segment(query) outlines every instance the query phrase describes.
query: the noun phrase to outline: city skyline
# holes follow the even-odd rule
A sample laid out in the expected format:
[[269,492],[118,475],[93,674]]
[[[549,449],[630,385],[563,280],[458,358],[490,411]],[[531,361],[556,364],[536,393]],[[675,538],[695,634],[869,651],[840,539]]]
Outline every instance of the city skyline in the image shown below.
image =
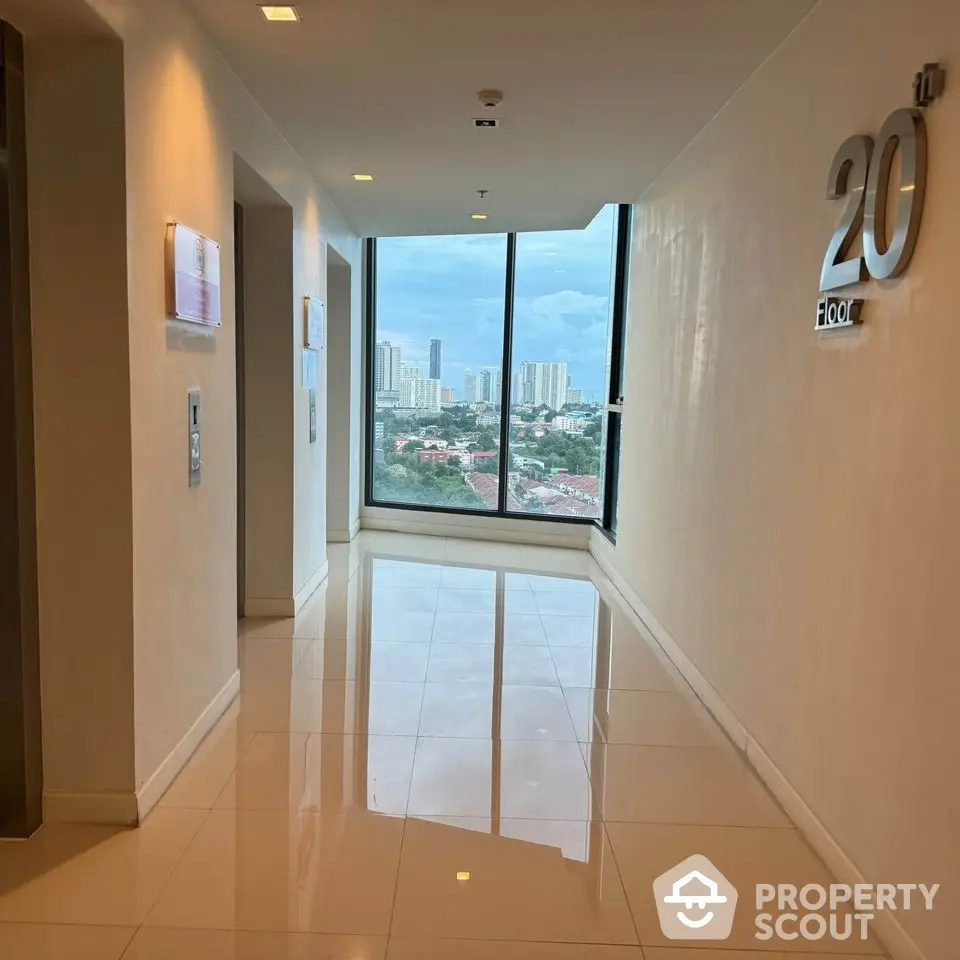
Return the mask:
[[[454,384],[444,383],[439,377],[425,377],[422,364],[407,362],[403,357],[403,350],[388,341],[378,341],[375,348],[376,359],[374,386],[376,395],[397,393],[398,406],[409,406],[405,401],[414,396],[429,396],[432,403],[500,403],[502,388],[502,371],[499,366],[465,367],[463,387],[458,391]],[[513,373],[510,400],[511,405],[547,406],[556,411],[568,404],[584,404],[584,389],[574,387],[566,362],[523,360]],[[441,341],[433,337],[430,342],[432,356],[435,344],[439,348]],[[437,386],[408,386],[414,382]]]
[[[434,372],[431,363],[431,341],[442,343],[441,383],[461,391],[466,370],[502,367],[506,235],[481,235],[387,238],[378,241],[378,338],[402,348],[404,360]],[[534,362],[564,362],[586,401],[601,402],[605,394],[615,207],[605,206],[585,230],[518,234],[514,312],[513,375],[521,358]]]

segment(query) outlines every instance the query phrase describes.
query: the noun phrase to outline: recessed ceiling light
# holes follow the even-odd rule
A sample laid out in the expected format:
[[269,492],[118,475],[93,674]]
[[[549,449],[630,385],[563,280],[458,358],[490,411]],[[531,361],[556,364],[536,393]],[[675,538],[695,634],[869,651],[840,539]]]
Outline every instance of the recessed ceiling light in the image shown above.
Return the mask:
[[471,215],[471,219],[478,220],[483,220],[487,219],[487,215],[480,213],[475,213]]
[[285,5],[260,5],[260,9],[265,19],[270,22],[297,22],[301,20],[299,12],[295,6]]
[[354,173],[353,178],[357,181],[374,181],[374,176],[370,174],[360,173]]

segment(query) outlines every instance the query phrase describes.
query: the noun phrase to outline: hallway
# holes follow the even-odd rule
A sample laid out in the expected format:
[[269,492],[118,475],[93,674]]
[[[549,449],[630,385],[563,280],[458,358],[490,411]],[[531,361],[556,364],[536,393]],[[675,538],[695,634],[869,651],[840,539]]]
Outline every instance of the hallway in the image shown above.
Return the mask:
[[[351,545],[330,547],[330,575],[297,621],[247,621],[240,626],[241,695],[140,830],[47,824],[30,840],[0,846],[0,956],[7,960],[200,960],[708,960],[766,960],[807,953],[884,954],[876,940],[780,940],[770,953],[755,938],[754,883],[830,883],[825,869],[666,659],[626,613],[614,588],[586,552],[367,532]],[[655,877],[696,852],[708,856],[742,893],[732,937],[716,945],[688,949],[661,936],[651,885]]]

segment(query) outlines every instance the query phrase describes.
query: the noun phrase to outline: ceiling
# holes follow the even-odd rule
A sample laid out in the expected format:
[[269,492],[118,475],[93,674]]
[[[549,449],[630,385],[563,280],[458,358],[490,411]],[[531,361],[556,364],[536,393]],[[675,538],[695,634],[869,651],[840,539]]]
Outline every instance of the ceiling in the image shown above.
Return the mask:
[[[312,167],[340,210],[362,236],[375,236],[571,228],[585,225],[604,202],[635,200],[813,7],[816,0],[392,0],[298,0],[301,24],[268,24],[253,0],[187,0],[235,70],[287,139]],[[491,112],[480,107],[476,92],[487,87],[504,91],[503,104]],[[498,116],[500,129],[474,130],[473,117]],[[481,205],[489,220],[472,221],[469,214],[481,209],[477,189],[491,191]],[[355,171],[376,175],[372,184],[353,181]]]

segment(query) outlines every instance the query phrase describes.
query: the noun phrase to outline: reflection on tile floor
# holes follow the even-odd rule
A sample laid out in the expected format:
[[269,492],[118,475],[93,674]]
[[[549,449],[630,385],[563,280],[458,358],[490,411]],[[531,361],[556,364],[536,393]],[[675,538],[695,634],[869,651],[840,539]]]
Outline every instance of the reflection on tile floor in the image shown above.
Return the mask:
[[882,954],[877,941],[778,941],[775,951],[756,950],[750,910],[739,912],[730,940],[688,948],[661,936],[651,888],[653,878],[695,852],[709,856],[741,890],[762,882],[830,882],[826,871],[657,648],[620,607],[608,581],[584,552],[367,533],[352,544],[330,548],[330,577],[297,619],[243,622],[239,630],[241,694],[139,831],[50,824],[25,843],[0,846],[0,956],[7,960],[194,960],[767,960],[838,953]]

